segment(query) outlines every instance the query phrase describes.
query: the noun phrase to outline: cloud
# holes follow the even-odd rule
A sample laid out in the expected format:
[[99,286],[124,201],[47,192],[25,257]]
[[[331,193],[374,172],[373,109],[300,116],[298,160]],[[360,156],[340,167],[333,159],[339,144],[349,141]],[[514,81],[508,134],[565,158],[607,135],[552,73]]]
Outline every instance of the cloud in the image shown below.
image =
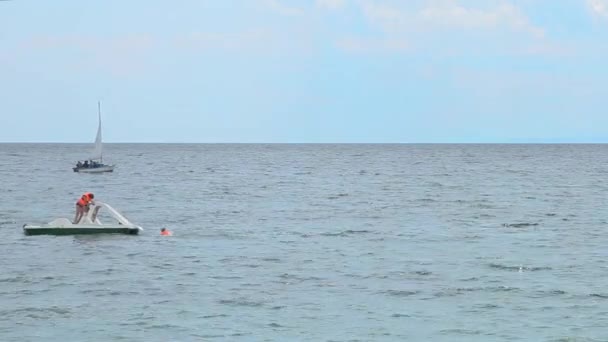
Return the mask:
[[582,52],[583,48],[588,48],[583,45],[576,46],[571,43],[557,42],[546,41],[542,41],[534,44],[531,44],[514,49],[513,53],[514,55],[531,56],[542,56],[565,57],[572,57],[576,56]]
[[316,0],[315,2],[316,6],[322,8],[332,10],[337,10],[343,8],[346,4],[346,0]]
[[286,16],[299,16],[304,14],[306,12],[301,8],[288,6],[278,0],[261,0],[262,5],[271,10],[281,15]]
[[40,35],[31,37],[23,42],[17,49],[15,53],[23,58],[31,57],[36,58],[41,55],[47,56],[64,56],[66,67],[80,70],[85,69],[102,70],[118,76],[128,76],[143,71],[149,59],[149,52],[159,43],[152,36],[144,34],[127,34],[116,36],[74,35]]
[[308,56],[313,49],[311,39],[306,31],[290,30],[286,32],[270,28],[252,28],[231,32],[204,31],[182,32],[161,35],[143,34],[98,35],[90,34],[41,34],[28,37],[14,46],[0,50],[0,65],[12,69],[23,69],[10,66],[19,64],[29,65],[27,69],[67,70],[81,72],[100,72],[114,77],[127,78],[143,75],[152,70],[157,70],[169,60],[187,58],[194,56],[224,56],[250,58],[283,57]]
[[393,52],[404,51],[408,49],[408,45],[405,40],[388,38],[384,39],[378,39],[354,37],[346,37],[348,38],[337,39],[336,46],[343,51],[359,53],[386,52]]
[[312,43],[307,32],[295,30],[282,31],[270,28],[252,28],[245,30],[228,33],[224,32],[201,32],[181,33],[170,38],[169,45],[178,52],[187,53],[228,53],[234,56],[276,56],[295,55],[300,56],[309,55],[312,50]]
[[435,49],[452,53],[463,51],[475,52],[495,50],[503,52],[510,48],[522,50],[524,45],[535,45],[545,41],[545,30],[533,24],[527,16],[516,6],[509,2],[489,1],[479,1],[466,6],[455,0],[420,0],[407,2],[386,0],[360,0],[354,3],[365,19],[369,29],[375,38],[369,38],[365,36],[342,38],[335,44],[341,49],[352,52],[359,52],[380,49],[395,52]]
[[248,50],[251,48],[261,47],[273,39],[270,31],[261,30],[251,30],[240,32],[229,33],[207,32],[195,32],[177,35],[173,39],[174,46],[181,49],[188,49],[208,51],[219,50],[225,51]]
[[383,28],[388,31],[418,31],[441,30],[466,30],[481,31],[507,29],[513,32],[522,32],[541,39],[544,35],[544,30],[532,24],[519,8],[509,3],[503,3],[492,8],[481,8],[465,7],[453,0],[449,1],[427,1],[423,7],[416,10],[411,10],[380,4],[376,2],[367,1],[362,3],[363,12],[370,22]]
[[72,47],[88,50],[104,49],[106,48],[136,50],[145,50],[151,47],[155,43],[150,35],[142,34],[123,34],[125,35],[113,36],[77,35],[42,35],[34,36],[23,42],[22,47],[27,48],[44,48],[48,49]]
[[445,5],[426,8],[419,13],[421,21],[435,27],[481,30],[496,29],[503,27],[518,32],[525,32],[537,38],[544,37],[544,31],[530,23],[528,19],[518,8],[511,4],[506,3],[489,10],[470,8],[466,8],[453,2]]
[[604,18],[608,18],[608,0],[587,0],[587,4],[590,9],[591,9],[592,13],[596,15]]

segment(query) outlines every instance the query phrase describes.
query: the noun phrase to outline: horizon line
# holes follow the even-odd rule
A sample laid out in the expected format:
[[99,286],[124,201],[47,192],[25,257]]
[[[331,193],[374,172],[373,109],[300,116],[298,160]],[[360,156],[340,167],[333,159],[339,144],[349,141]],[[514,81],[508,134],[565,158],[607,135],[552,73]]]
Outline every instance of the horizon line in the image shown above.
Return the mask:
[[[231,145],[253,145],[257,144],[262,145],[301,145],[305,144],[310,145],[325,145],[329,144],[334,145],[408,145],[435,144],[439,145],[458,144],[504,144],[508,145],[535,144],[608,144],[608,139],[599,141],[574,141],[565,140],[561,141],[551,140],[544,141],[540,140],[520,141],[501,141],[487,142],[478,141],[460,142],[456,141],[452,142],[367,142],[152,142],[148,141],[136,142],[104,142],[103,145],[120,144],[151,144],[196,145],[200,145],[204,144],[211,145],[218,145],[222,144]],[[85,145],[94,144],[91,142],[54,142],[50,141],[46,142],[34,141],[30,142],[22,141],[0,141],[0,144],[53,144],[76,145]]]

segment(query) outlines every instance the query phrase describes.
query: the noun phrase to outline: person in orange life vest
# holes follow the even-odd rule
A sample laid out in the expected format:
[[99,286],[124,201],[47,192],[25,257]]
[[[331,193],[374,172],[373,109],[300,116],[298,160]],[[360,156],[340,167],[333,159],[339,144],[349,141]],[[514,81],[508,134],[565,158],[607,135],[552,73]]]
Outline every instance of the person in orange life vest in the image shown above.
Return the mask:
[[165,236],[172,236],[172,233],[168,230],[166,228],[162,228],[160,234],[160,235]]
[[94,204],[94,194],[92,193],[86,192],[88,193],[83,194],[80,199],[76,202],[76,215],[73,224],[78,224],[80,220],[81,220],[85,213],[88,213],[90,204]]

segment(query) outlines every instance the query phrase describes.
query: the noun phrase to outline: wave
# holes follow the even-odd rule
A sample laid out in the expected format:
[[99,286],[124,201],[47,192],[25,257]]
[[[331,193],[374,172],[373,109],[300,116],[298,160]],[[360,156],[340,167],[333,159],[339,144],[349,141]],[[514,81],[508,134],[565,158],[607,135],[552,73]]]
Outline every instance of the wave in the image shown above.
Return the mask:
[[338,199],[342,197],[346,197],[350,195],[347,193],[339,193],[339,194],[328,196],[327,199],[333,200]]
[[516,292],[521,290],[515,287],[501,286],[490,286],[488,287],[469,287],[455,288],[447,289],[443,291],[436,292],[433,296],[438,298],[443,297],[451,297],[461,295],[466,293],[479,292],[489,292],[493,293],[500,292]]
[[406,314],[394,313],[396,314],[392,314],[391,317],[396,318],[408,318],[412,316]]
[[490,263],[488,266],[491,268],[502,270],[513,271],[536,271],[551,270],[552,268],[547,266],[543,266],[535,267],[519,265],[517,266],[505,265],[494,263]]
[[43,308],[44,307],[29,307],[11,310],[0,310],[0,316],[5,317],[10,317],[16,315],[22,315],[26,317],[35,318],[48,318],[55,315],[64,316],[68,316],[71,314],[71,310],[55,306]]
[[242,298],[238,298],[240,299],[224,299],[218,300],[219,305],[220,304],[232,306],[257,307],[260,307],[264,305],[264,303],[260,301],[257,301],[249,300]]
[[508,224],[503,224],[503,227],[520,228],[535,226],[537,226],[540,224],[538,223],[512,223]]
[[228,317],[228,315],[224,314],[217,314],[213,315],[209,315],[201,316],[198,318],[204,319],[217,318],[221,318]]
[[416,290],[412,291],[408,290],[386,290],[388,291],[384,291],[380,292],[380,293],[392,296],[399,297],[406,297],[418,294],[421,292]]
[[10,283],[16,283],[29,284],[34,282],[29,278],[28,277],[19,275],[19,276],[12,277],[6,278],[0,278],[0,283],[5,283],[3,282]]
[[313,276],[307,277],[301,277],[296,275],[284,273],[278,277],[289,283],[301,283],[307,281],[325,281],[326,279],[318,277]]
[[268,262],[281,262],[281,259],[277,258],[267,257],[265,258],[261,258],[260,260]]
[[604,299],[608,299],[608,294],[604,293],[600,294],[601,293],[593,293],[588,295],[591,297]]
[[233,280],[242,279],[245,277],[239,276],[211,276],[208,278],[219,280]]
[[454,329],[445,329],[440,331],[440,333],[444,334],[453,335],[451,334],[468,335],[478,335],[482,334],[482,331],[478,330],[463,329],[459,329],[458,328]]
[[347,236],[357,234],[363,234],[372,233],[372,231],[368,230],[349,230],[351,229],[340,232],[334,233],[322,233],[319,235],[324,236]]
[[536,294],[540,296],[546,297],[555,296],[559,296],[566,295],[567,293],[566,291],[562,290],[546,290],[544,291],[537,291]]

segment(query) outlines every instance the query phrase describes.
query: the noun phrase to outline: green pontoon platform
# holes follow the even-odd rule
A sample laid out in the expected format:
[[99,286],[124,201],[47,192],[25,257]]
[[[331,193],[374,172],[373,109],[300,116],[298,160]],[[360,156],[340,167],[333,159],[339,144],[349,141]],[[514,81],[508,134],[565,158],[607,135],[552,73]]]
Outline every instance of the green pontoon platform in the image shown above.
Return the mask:
[[[25,235],[64,235],[87,234],[123,234],[136,235],[143,231],[143,228],[132,223],[108,204],[98,202],[76,225],[66,218],[59,218],[43,225],[34,225],[24,224],[23,229]],[[106,209],[109,214],[115,219],[115,223],[101,223],[98,217],[98,213],[102,208]]]

